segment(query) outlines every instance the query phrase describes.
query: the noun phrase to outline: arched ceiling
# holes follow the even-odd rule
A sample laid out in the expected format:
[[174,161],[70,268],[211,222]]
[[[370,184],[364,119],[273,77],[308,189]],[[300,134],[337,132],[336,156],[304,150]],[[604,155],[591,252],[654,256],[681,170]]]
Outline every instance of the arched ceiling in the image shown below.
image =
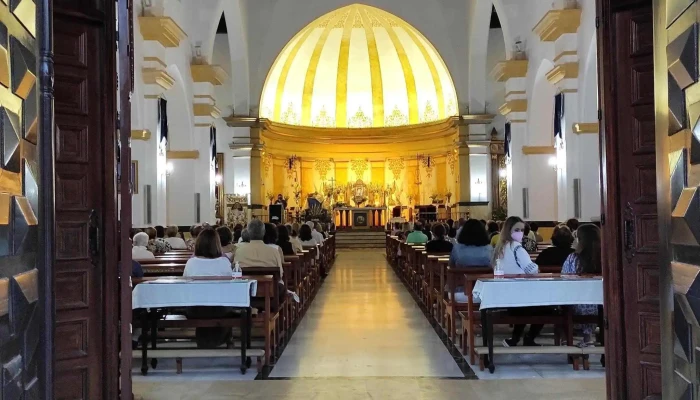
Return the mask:
[[269,72],[262,94],[259,116],[277,122],[293,125],[336,128],[358,128],[404,126],[441,120],[458,114],[457,97],[452,79],[442,59],[433,46],[421,33],[400,18],[379,9],[364,5],[355,4],[338,9],[319,18],[300,31],[280,53]]

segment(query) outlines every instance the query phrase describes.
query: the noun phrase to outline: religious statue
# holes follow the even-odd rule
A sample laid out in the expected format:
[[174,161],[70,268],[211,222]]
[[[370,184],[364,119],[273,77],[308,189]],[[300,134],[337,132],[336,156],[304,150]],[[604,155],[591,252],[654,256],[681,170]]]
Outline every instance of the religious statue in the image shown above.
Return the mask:
[[367,192],[367,187],[362,180],[357,180],[352,189],[353,196],[352,198],[358,208],[359,207],[368,200],[366,196]]

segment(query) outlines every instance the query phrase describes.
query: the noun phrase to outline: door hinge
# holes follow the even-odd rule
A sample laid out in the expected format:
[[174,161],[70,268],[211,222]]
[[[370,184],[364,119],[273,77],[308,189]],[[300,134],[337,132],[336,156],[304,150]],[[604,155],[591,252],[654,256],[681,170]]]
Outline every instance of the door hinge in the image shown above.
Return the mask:
[[598,120],[599,122],[602,121],[603,116],[602,115],[602,110],[600,109],[598,109]]
[[601,226],[605,225],[605,215],[606,214],[602,213],[601,212],[600,221]]

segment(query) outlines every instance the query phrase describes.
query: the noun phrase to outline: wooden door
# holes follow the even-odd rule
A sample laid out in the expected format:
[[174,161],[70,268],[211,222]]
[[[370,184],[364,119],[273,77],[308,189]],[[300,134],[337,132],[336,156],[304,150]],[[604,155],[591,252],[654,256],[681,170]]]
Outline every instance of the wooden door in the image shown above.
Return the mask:
[[54,0],[55,101],[55,281],[55,370],[54,393],[57,399],[89,399],[116,398],[118,318],[117,299],[118,275],[116,258],[115,167],[115,71],[114,2],[103,0]]
[[601,59],[601,94],[604,122],[602,161],[603,181],[603,253],[606,290],[605,309],[608,326],[606,348],[608,398],[621,399],[647,399],[661,394],[659,287],[659,272],[658,255],[659,241],[657,207],[655,137],[653,17],[651,0],[621,1],[599,1],[599,15],[603,24],[598,34]]
[[700,4],[687,0],[664,0],[656,2],[656,49],[660,56],[656,58],[656,69],[657,133],[658,175],[660,195],[659,209],[662,236],[661,249],[662,274],[661,281],[662,337],[664,399],[699,399],[700,355],[698,351],[700,344],[700,114],[698,45]]

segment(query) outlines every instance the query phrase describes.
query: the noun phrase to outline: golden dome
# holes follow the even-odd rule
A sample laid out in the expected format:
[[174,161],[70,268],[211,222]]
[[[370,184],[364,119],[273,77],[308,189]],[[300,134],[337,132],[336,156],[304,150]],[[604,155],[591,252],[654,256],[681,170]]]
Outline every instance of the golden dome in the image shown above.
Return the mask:
[[264,86],[260,106],[260,117],[276,122],[293,125],[336,128],[360,128],[402,126],[431,122],[458,115],[457,97],[451,77],[442,59],[429,41],[418,31],[400,18],[379,9],[364,5],[355,4],[338,9],[319,18],[300,31],[285,47],[272,66]]

